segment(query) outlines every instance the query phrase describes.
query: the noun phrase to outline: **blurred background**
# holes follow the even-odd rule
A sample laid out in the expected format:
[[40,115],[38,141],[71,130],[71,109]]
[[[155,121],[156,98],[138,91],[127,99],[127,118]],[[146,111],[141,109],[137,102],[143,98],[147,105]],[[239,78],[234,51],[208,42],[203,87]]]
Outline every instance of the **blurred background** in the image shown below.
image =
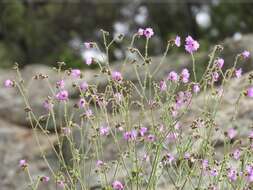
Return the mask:
[[92,0],[88,1],[74,0],[2,0],[0,7],[0,67],[10,67],[15,61],[22,65],[40,63],[50,65],[54,64],[58,61],[65,61],[69,67],[77,67],[81,68],[85,66],[84,61],[85,57],[91,54],[93,55],[97,53],[85,50],[83,46],[83,42],[88,41],[96,41],[101,42],[100,28],[110,32],[112,36],[118,33],[123,33],[126,37],[122,44],[117,44],[113,47],[111,57],[112,60],[122,59],[125,55],[123,49],[124,43],[129,42],[131,36],[140,27],[152,26],[155,32],[155,36],[152,41],[152,55],[159,55],[166,45],[166,41],[177,34],[184,36],[189,34],[201,41],[201,47],[200,51],[205,51],[210,45],[218,42],[226,37],[240,38],[243,34],[253,32],[253,5],[251,1],[232,0],[212,0],[208,1],[184,0],[164,0],[160,1],[138,0],[125,1],[119,0]]

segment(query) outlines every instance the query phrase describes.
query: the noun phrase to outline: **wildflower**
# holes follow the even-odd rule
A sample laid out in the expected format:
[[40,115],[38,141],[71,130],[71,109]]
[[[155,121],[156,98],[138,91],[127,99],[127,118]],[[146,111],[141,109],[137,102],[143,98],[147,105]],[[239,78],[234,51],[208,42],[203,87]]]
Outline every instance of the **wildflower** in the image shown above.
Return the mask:
[[215,169],[211,169],[210,174],[210,175],[214,177],[217,176],[218,176],[218,172],[217,169],[213,168]]
[[42,176],[40,179],[40,181],[45,183],[49,182],[50,178],[47,176]]
[[57,180],[57,185],[58,187],[63,188],[65,187],[65,185],[64,181],[60,180],[58,182]]
[[249,138],[252,139],[253,139],[253,129],[249,134]]
[[86,57],[85,61],[88,66],[92,64],[93,60],[93,58],[89,56],[90,57]]
[[65,83],[64,80],[59,80],[61,81],[57,81],[56,84],[56,88],[61,89],[63,89],[65,87]]
[[112,185],[113,189],[116,190],[123,190],[124,188],[123,184],[119,181],[117,180],[113,182]]
[[169,143],[173,142],[178,138],[179,134],[176,132],[172,132],[168,133],[168,134],[166,138],[167,139]]
[[235,74],[236,78],[240,78],[242,74],[242,68],[238,68],[240,69],[235,70]]
[[202,161],[202,167],[205,171],[207,169],[209,165],[209,161],[205,159],[203,160]]
[[174,127],[177,131],[178,130],[183,127],[181,125],[179,122],[177,122]]
[[99,130],[100,134],[100,135],[104,136],[108,136],[110,131],[109,127],[107,125],[106,127],[102,126],[102,128],[101,126]]
[[102,167],[100,166],[104,165],[104,162],[100,160],[97,160],[96,165],[98,167]]
[[175,158],[172,154],[168,153],[166,155],[166,163],[167,161],[170,165],[175,159]]
[[190,36],[188,36],[185,41],[186,42],[185,46],[185,50],[189,53],[193,53],[193,52],[197,51],[197,50],[199,47],[199,43]]
[[193,87],[193,91],[194,93],[198,93],[200,90],[200,85],[198,84],[194,84]]
[[234,159],[237,160],[239,159],[241,155],[241,151],[238,149],[237,149],[232,153],[234,154],[232,154]]
[[178,47],[182,46],[181,45],[181,38],[178,36],[176,36],[175,41],[175,45]]
[[92,42],[85,42],[84,44],[85,48],[89,49],[93,47],[93,46]]
[[145,32],[143,33],[146,38],[151,38],[154,34],[153,29],[151,28],[147,28],[143,31]]
[[144,30],[145,29],[139,28],[137,33],[139,36],[143,36],[144,34]]
[[6,88],[10,88],[14,86],[14,82],[12,80],[8,79],[4,81],[4,85]]
[[63,127],[62,130],[64,135],[67,136],[71,133],[71,129],[68,127]]
[[166,82],[163,80],[161,80],[160,83],[160,91],[165,91],[167,87]]
[[84,108],[86,104],[86,100],[83,98],[81,98],[78,103],[78,107],[80,108]]
[[191,156],[190,153],[185,153],[184,155],[184,159],[188,160],[190,157]]
[[148,160],[149,162],[149,156],[145,153],[142,160],[147,162]]
[[219,77],[219,76],[218,72],[213,72],[212,75],[213,82],[214,80],[215,82],[218,81]]
[[141,127],[139,131],[140,135],[142,136],[146,135],[144,134],[149,130],[145,127]]
[[188,83],[190,77],[190,73],[189,73],[188,69],[184,68],[181,73],[181,79],[183,83]]
[[112,73],[112,79],[115,81],[121,82],[123,79],[123,78],[120,72],[116,71],[115,71],[113,72]]
[[68,100],[68,91],[64,90],[61,91],[56,94],[56,99],[60,101],[64,101]]
[[114,97],[117,103],[121,102],[123,99],[123,95],[120,93],[116,93],[115,92]]
[[250,56],[250,52],[246,50],[245,49],[242,53],[242,55],[244,59],[248,59]]
[[168,75],[167,80],[173,81],[174,82],[178,81],[178,75],[175,71],[171,71]]
[[78,69],[72,69],[71,72],[71,76],[75,78],[79,78],[81,75],[81,71]]
[[146,139],[148,140],[146,141],[153,142],[155,141],[155,136],[151,134],[149,134]]
[[24,168],[26,168],[28,165],[27,161],[23,159],[19,161],[19,167]]
[[123,135],[125,140],[130,141],[136,140],[137,136],[137,134],[136,130],[131,130],[133,131],[128,131],[123,134],[125,135]]
[[253,166],[251,165],[247,165],[246,168],[246,176],[247,180],[249,183],[253,182]]
[[83,91],[87,91],[88,89],[88,83],[84,81],[80,84],[80,89]]
[[88,118],[90,118],[93,114],[92,110],[91,109],[87,109],[85,112],[85,116]]
[[48,111],[52,109],[53,107],[53,103],[50,102],[52,101],[46,100],[43,102],[43,107]]
[[231,139],[235,138],[236,134],[237,136],[237,131],[233,128],[229,128],[227,132],[227,136]]
[[220,58],[219,57],[216,61],[216,64],[218,68],[222,69],[222,68],[224,65],[224,59]]
[[238,177],[237,172],[235,169],[231,168],[228,170],[228,174],[227,175],[230,181],[232,182],[236,181],[237,177]]
[[253,97],[253,87],[250,87],[248,88],[246,93],[248,97]]

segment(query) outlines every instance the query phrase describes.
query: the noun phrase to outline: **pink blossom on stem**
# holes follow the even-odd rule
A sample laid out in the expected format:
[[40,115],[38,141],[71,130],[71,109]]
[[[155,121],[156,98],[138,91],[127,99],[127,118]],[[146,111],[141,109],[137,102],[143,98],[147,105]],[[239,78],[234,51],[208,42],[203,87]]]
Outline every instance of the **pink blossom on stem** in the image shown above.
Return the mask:
[[175,41],[175,45],[178,47],[182,46],[181,45],[181,38],[178,36],[176,36]]
[[235,70],[235,74],[236,78],[240,78],[242,74],[242,68],[238,68],[240,69]]
[[236,160],[240,159],[241,153],[242,152],[238,149],[237,149],[232,153],[234,154],[232,154],[234,159]]
[[119,181],[117,180],[113,182],[112,185],[113,189],[116,190],[123,190],[124,188],[123,184]]
[[56,94],[56,99],[60,101],[64,101],[68,100],[68,91],[67,90],[63,90],[59,92]]
[[228,137],[231,139],[235,138],[236,134],[237,136],[237,131],[233,128],[229,128],[227,132]]
[[178,75],[175,71],[171,71],[168,75],[167,80],[173,81],[174,82],[178,81]]
[[86,57],[85,62],[88,66],[92,64],[93,62],[93,58],[91,57]]
[[19,167],[24,168],[28,166],[28,164],[26,160],[23,159],[19,161]]
[[120,82],[124,79],[123,78],[121,73],[117,71],[113,71],[112,74],[112,79],[115,81]]
[[151,38],[154,34],[153,29],[151,28],[146,28],[144,31],[144,36],[147,38]]
[[199,43],[190,36],[188,36],[185,41],[186,42],[185,46],[185,50],[189,53],[193,53],[197,51],[199,47]]
[[61,80],[56,82],[56,87],[59,89],[63,89],[65,87],[65,83],[64,80]]
[[248,59],[250,56],[250,52],[246,50],[245,49],[242,53],[242,55],[244,59]]
[[247,96],[252,98],[253,96],[253,87],[249,87],[247,90],[246,95],[247,93]]
[[6,88],[10,88],[14,86],[14,82],[12,80],[8,79],[4,81],[4,85]]
[[133,131],[129,131],[125,132],[123,136],[125,140],[130,141],[132,141],[136,140],[137,136],[137,131],[135,130],[131,130]]
[[143,28],[139,28],[137,33],[139,36],[143,36],[144,34],[144,29]]
[[78,69],[72,69],[71,72],[71,76],[75,78],[79,78],[81,75],[81,71]]
[[46,176],[42,176],[40,180],[45,183],[49,182],[50,178],[51,177]]
[[145,127],[141,127],[139,131],[140,135],[142,136],[146,135],[144,134],[149,130]]
[[237,171],[235,169],[231,168],[228,170],[228,174],[227,175],[230,181],[232,182],[236,181],[236,180],[238,176]]
[[88,83],[84,81],[80,84],[80,89],[83,91],[87,91],[88,89]]
[[216,64],[218,68],[222,69],[224,65],[224,59],[220,58],[219,57],[216,61]]
[[107,126],[104,126],[100,127],[99,131],[101,136],[108,136],[110,132],[110,128]]
[[193,91],[194,93],[198,93],[200,90],[200,85],[198,84],[194,84],[193,87]]
[[166,91],[167,86],[165,81],[163,80],[161,80],[159,84],[160,88],[160,90],[161,92]]
[[188,83],[189,82],[190,74],[188,70],[189,69],[184,68],[181,73],[181,79],[183,83]]
[[80,108],[84,108],[86,104],[86,100],[83,98],[81,98],[78,103],[78,107]]

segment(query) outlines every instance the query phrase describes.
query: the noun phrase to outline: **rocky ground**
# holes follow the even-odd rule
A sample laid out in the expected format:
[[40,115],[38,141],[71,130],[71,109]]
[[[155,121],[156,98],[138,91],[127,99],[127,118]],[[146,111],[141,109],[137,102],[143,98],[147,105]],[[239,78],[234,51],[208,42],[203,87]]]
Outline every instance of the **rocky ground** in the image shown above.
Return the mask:
[[[0,190],[26,190],[27,179],[18,167],[18,161],[23,158],[28,159],[32,174],[39,175],[48,173],[48,169],[40,156],[40,151],[36,143],[36,139],[32,131],[29,127],[28,121],[25,116],[23,102],[22,98],[18,95],[16,90],[12,89],[7,90],[1,87],[0,90],[0,98],[1,102],[0,107],[0,185]],[[29,89],[29,99],[34,110],[38,113],[43,115],[44,111],[41,104],[47,95],[47,86],[43,83],[39,81],[35,81],[31,79],[34,75],[41,73],[50,75],[49,81],[54,82],[60,78],[52,74],[53,72],[49,67],[41,65],[29,65],[21,71],[25,81],[29,81],[28,85]],[[220,110],[217,116],[217,122],[220,127],[225,128],[231,127],[230,116],[234,109],[233,105],[238,96],[238,92],[242,90],[246,84],[247,78],[247,73],[240,79],[235,79],[228,84],[225,94],[225,102],[220,106]],[[232,64],[232,58],[235,54],[240,52],[245,49],[253,52],[253,35],[246,35],[240,41],[235,41],[228,39],[223,42],[225,48],[223,55],[225,59],[226,67]],[[252,125],[253,117],[252,111],[253,101],[246,98],[241,101],[238,112],[238,121],[232,124],[238,128],[241,136],[244,136]],[[160,72],[156,74],[157,81],[169,71],[172,70],[178,70],[189,65],[191,61],[190,57],[183,55],[173,55],[170,57],[166,58]],[[96,78],[95,75],[99,72],[95,70],[88,70],[83,71],[85,80],[89,83],[99,83],[102,88],[105,84],[104,78]],[[188,114],[185,120],[185,124],[193,119],[194,114],[200,112],[202,106],[201,104],[202,94],[194,99],[193,107],[193,111]],[[51,149],[45,136],[38,134],[38,138],[44,151],[50,156]],[[0,84],[6,79],[14,77],[14,71],[6,70],[0,70]],[[136,76],[132,74],[134,69],[130,66],[124,72],[124,77],[137,82]],[[249,62],[242,65],[244,72],[251,71],[253,66],[250,59]],[[54,189],[52,184],[46,187],[41,186],[40,189]],[[207,59],[208,55],[198,55],[202,61]],[[66,81],[67,88],[71,89],[71,82]],[[220,132],[217,136],[217,140],[224,138]],[[152,59],[155,63],[159,62],[159,56]],[[55,138],[53,134],[49,139],[53,142]],[[119,64],[114,65],[115,70],[119,68]],[[73,98],[75,97],[75,91],[71,91]],[[150,69],[152,70],[156,65],[152,64]],[[52,155],[51,162],[55,161]]]

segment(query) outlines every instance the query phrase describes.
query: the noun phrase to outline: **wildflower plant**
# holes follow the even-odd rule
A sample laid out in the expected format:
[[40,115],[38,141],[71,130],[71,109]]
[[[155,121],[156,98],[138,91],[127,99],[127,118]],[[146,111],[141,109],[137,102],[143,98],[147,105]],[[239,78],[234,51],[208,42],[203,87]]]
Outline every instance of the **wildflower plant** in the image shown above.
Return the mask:
[[[198,190],[202,189],[219,190],[231,189],[238,190],[252,189],[253,181],[253,160],[252,149],[253,131],[249,132],[250,136],[246,139],[238,139],[238,130],[232,127],[225,131],[217,127],[216,120],[217,112],[222,101],[225,85],[234,77],[240,78],[242,70],[237,67],[237,63],[249,58],[251,52],[245,51],[236,56],[234,64],[227,70],[222,70],[225,61],[219,56],[223,48],[219,45],[215,46],[210,54],[210,59],[207,67],[201,78],[197,78],[195,67],[197,66],[194,55],[200,47],[199,43],[190,36],[186,37],[184,47],[179,36],[168,41],[163,57],[154,70],[150,70],[149,64],[154,64],[148,52],[149,42],[154,34],[153,28],[140,29],[133,35],[130,45],[126,51],[136,56],[126,56],[121,69],[113,70],[109,58],[110,49],[123,35],[117,36],[111,40],[109,33],[101,30],[104,47],[100,47],[94,42],[85,42],[85,48],[95,48],[99,51],[104,51],[107,58],[104,63],[91,57],[85,61],[87,65],[96,64],[100,67],[99,76],[106,80],[106,85],[103,89],[99,88],[99,84],[88,84],[83,78],[82,72],[77,69],[64,69],[65,64],[61,62],[55,70],[55,74],[61,79],[55,84],[49,82],[50,76],[44,75],[35,76],[33,80],[43,80],[47,84],[51,94],[41,104],[48,114],[40,116],[34,113],[26,93],[26,84],[19,71],[18,64],[14,68],[17,73],[17,79],[7,79],[3,85],[7,88],[17,88],[24,99],[26,112],[35,136],[39,133],[43,133],[47,137],[52,133],[56,135],[56,142],[49,142],[57,158],[57,167],[51,165],[47,158],[46,153],[42,151],[42,156],[50,171],[50,176],[44,176],[34,177],[29,171],[29,160],[20,160],[19,166],[28,176],[30,189],[37,190],[41,183],[54,182],[57,189],[74,190],[78,189],[85,190],[92,188],[88,177],[92,174],[98,178],[98,188],[108,190],[139,189],[154,190],[162,188],[180,190],[186,189]],[[170,48],[183,48],[192,59],[193,65],[178,72],[172,70],[160,81],[156,81],[155,77],[164,62]],[[200,93],[204,94],[203,109],[194,116],[194,120],[184,125],[184,118],[191,110],[193,98]],[[249,83],[248,87],[238,94],[238,99],[235,103],[235,108],[231,123],[237,119],[237,108],[242,98],[253,98],[253,88]],[[217,157],[214,140],[214,136],[217,130],[224,135],[222,151],[222,156]],[[73,89],[78,95],[78,99],[74,105],[69,92],[65,87],[65,81],[68,76],[72,77]],[[129,65],[133,66],[137,81],[136,83],[124,77],[124,68]],[[145,47],[144,52],[135,48],[135,42],[140,38],[145,38]],[[63,144],[67,142],[70,148],[70,158],[65,158]],[[110,158],[106,157],[108,142],[113,146],[113,154]],[[63,106],[64,118],[58,117],[57,113],[58,104]],[[74,133],[80,133],[81,145],[77,145]],[[49,121],[53,121],[53,131],[48,130]],[[220,87],[216,85],[217,81],[221,81]],[[144,74],[139,74],[140,68]]]

